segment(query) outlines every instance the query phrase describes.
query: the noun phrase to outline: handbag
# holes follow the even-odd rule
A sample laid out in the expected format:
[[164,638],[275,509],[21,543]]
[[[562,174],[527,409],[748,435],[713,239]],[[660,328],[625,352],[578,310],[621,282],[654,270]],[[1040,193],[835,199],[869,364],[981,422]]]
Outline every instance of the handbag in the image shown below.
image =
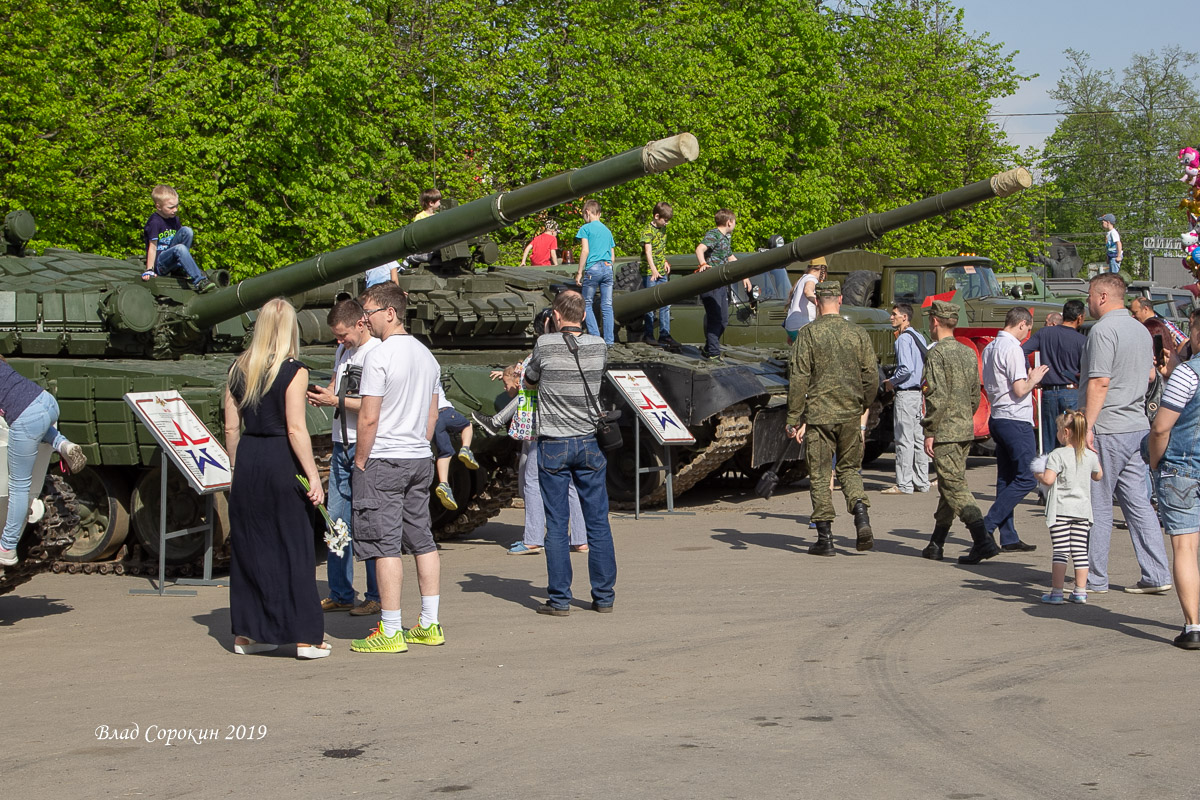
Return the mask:
[[537,390],[521,388],[518,393],[517,399],[518,405],[509,425],[508,436],[514,440],[523,441],[530,441],[536,439],[535,419],[537,403]]
[[580,363],[578,353],[579,346],[575,336],[563,331],[564,342],[574,358],[588,399],[589,410],[595,417],[591,420],[595,426],[595,434],[597,442],[603,451],[613,451],[621,448],[623,444],[623,437],[619,427],[615,422],[621,416],[619,411],[607,412],[600,409],[597,401],[591,390]]

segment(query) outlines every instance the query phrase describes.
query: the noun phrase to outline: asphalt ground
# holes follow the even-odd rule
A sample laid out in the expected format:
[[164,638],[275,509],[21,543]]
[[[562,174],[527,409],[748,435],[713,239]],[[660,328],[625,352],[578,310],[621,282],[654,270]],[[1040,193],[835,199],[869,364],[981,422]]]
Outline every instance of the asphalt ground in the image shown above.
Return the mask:
[[[942,563],[921,559],[937,495],[871,496],[876,550],[858,555],[848,514],[836,520],[837,558],[807,556],[809,495],[793,486],[762,502],[747,482],[725,481],[697,488],[679,504],[693,516],[612,519],[619,564],[615,614],[591,613],[584,555],[574,555],[576,603],[567,619],[537,615],[546,582],[542,556],[508,557],[503,548],[520,537],[521,511],[511,509],[470,537],[444,545],[441,613],[448,644],[389,655],[351,654],[348,640],[365,634],[373,620],[326,614],[332,657],[303,663],[289,654],[233,656],[225,588],[201,588],[195,597],[129,596],[146,579],[45,574],[0,600],[3,682],[0,790],[12,798],[452,796],[490,798],[1192,798],[1195,689],[1200,656],[1169,645],[1182,621],[1175,597],[1127,595],[1116,588],[1138,578],[1127,533],[1114,531],[1110,592],[1081,605],[1045,606],[1037,602],[1050,575],[1049,535],[1035,504],[1018,509],[1018,529],[1038,550],[963,568],[952,561],[967,545],[966,531],[956,526]],[[968,478],[984,509],[991,500],[992,462],[972,458]],[[405,624],[414,623],[419,604],[410,560],[404,588]],[[864,472],[869,490],[890,485],[890,455]]]

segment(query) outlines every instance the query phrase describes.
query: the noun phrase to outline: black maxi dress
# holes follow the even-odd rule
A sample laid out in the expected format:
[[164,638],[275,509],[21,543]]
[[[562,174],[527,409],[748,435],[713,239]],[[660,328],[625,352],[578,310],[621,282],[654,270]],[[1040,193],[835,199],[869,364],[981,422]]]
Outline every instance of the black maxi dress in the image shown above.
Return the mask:
[[[242,408],[244,427],[236,452],[236,465],[229,497],[231,552],[230,583],[230,611],[232,634],[267,643],[304,643],[317,646],[324,641],[323,615],[315,574],[314,534],[318,516],[296,476],[304,473],[288,442],[285,408],[285,391],[297,372],[308,368],[291,358],[281,366],[277,377],[256,408]],[[231,380],[231,391],[236,401],[241,395],[241,387]]]

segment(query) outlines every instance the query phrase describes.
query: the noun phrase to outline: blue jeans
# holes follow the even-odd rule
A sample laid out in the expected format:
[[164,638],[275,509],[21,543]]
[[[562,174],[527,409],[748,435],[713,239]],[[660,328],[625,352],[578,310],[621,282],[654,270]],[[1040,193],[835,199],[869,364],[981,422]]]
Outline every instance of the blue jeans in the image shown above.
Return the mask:
[[1120,262],[1116,261],[1118,260],[1110,257],[1108,260],[1109,270],[1112,273],[1120,273]]
[[[602,335],[606,344],[611,346],[614,342],[614,332],[612,299],[614,280],[612,263],[607,261],[598,261],[589,266],[584,273],[581,290],[585,303],[585,323],[587,332],[593,335]],[[603,331],[597,325],[593,304],[597,288],[599,288]]]
[[762,274],[764,294],[761,299],[772,299],[789,300],[792,286],[785,268],[779,267]]
[[1041,416],[1041,439],[1043,447],[1043,454],[1047,455],[1058,446],[1056,418],[1066,410],[1078,408],[1078,389],[1046,389],[1042,391]]
[[[352,526],[352,501],[351,478],[355,449],[353,444],[347,446],[335,441],[330,471],[327,509],[332,520],[343,519],[348,526]],[[331,599],[340,603],[354,603],[356,596],[353,584],[354,561],[353,554],[353,541],[345,548],[343,557],[330,552],[327,559],[327,575]],[[380,598],[377,585],[374,560],[366,560],[366,599],[378,602]]]
[[[525,512],[525,526],[522,542],[528,546],[544,547],[546,535],[546,516],[540,488],[536,441],[523,441],[518,477],[519,493],[524,500]],[[569,518],[570,546],[587,545],[586,526],[576,487],[572,481],[569,485]]]
[[190,250],[193,240],[193,230],[189,227],[183,226],[176,233],[172,240],[172,246],[158,252],[155,264],[155,271],[160,275],[164,276],[183,271],[194,285],[207,278],[204,272],[199,269],[192,256]]
[[[653,310],[644,315],[644,336],[654,337],[655,319],[657,314],[659,326],[659,338],[666,337],[670,335],[670,306],[665,306],[655,311]],[[643,289],[666,284],[668,280],[667,276],[663,275],[656,281],[650,276],[643,276]]]
[[1028,467],[1036,456],[1036,441],[1032,424],[1020,421],[991,418],[988,425],[996,445],[997,477],[997,496],[984,518],[985,529],[990,532],[999,528],[1001,546],[1020,541],[1013,520],[1013,510],[1028,494],[1036,489],[1036,480]]
[[607,461],[593,435],[554,439],[546,438],[538,440],[538,466],[540,487],[547,520],[545,548],[548,574],[548,599],[550,606],[567,609],[571,600],[572,571],[568,535],[569,506],[567,497],[572,480],[577,488],[587,530],[588,566],[593,601],[600,606],[613,605],[617,566],[608,515],[608,498],[606,484]]
[[7,513],[0,544],[4,550],[15,550],[25,527],[29,513],[33,474],[39,446],[43,441],[56,449],[68,440],[53,427],[59,416],[59,407],[53,396],[43,391],[16,419],[10,422],[7,457],[8,477],[8,500]]

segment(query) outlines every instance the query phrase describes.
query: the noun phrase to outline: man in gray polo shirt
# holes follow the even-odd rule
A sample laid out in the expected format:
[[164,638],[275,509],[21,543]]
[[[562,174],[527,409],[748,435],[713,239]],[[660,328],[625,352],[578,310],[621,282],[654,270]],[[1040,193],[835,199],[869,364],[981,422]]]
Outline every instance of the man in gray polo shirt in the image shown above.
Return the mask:
[[1088,334],[1081,365],[1080,388],[1088,426],[1088,444],[1098,453],[1104,478],[1092,484],[1091,495],[1094,519],[1089,544],[1090,567],[1087,591],[1108,592],[1108,560],[1113,520],[1113,494],[1123,510],[1141,572],[1139,583],[1124,590],[1133,593],[1162,593],[1172,588],[1162,533],[1150,501],[1147,477],[1149,471],[1139,448],[1150,427],[1144,408],[1144,397],[1154,368],[1150,333],[1124,307],[1126,284],[1118,274],[1103,273],[1090,280],[1088,310],[1098,321]]
[[546,521],[545,547],[548,575],[548,602],[537,609],[538,613],[559,616],[569,615],[572,577],[568,532],[570,483],[575,482],[586,525],[588,550],[588,566],[592,590],[592,609],[603,614],[613,611],[616,564],[609,520],[606,475],[607,461],[595,438],[596,419],[591,400],[598,397],[607,360],[607,348],[602,337],[583,333],[584,301],[579,292],[565,291],[556,296],[553,306],[555,332],[539,336],[523,379],[530,388],[537,388],[538,474]]

